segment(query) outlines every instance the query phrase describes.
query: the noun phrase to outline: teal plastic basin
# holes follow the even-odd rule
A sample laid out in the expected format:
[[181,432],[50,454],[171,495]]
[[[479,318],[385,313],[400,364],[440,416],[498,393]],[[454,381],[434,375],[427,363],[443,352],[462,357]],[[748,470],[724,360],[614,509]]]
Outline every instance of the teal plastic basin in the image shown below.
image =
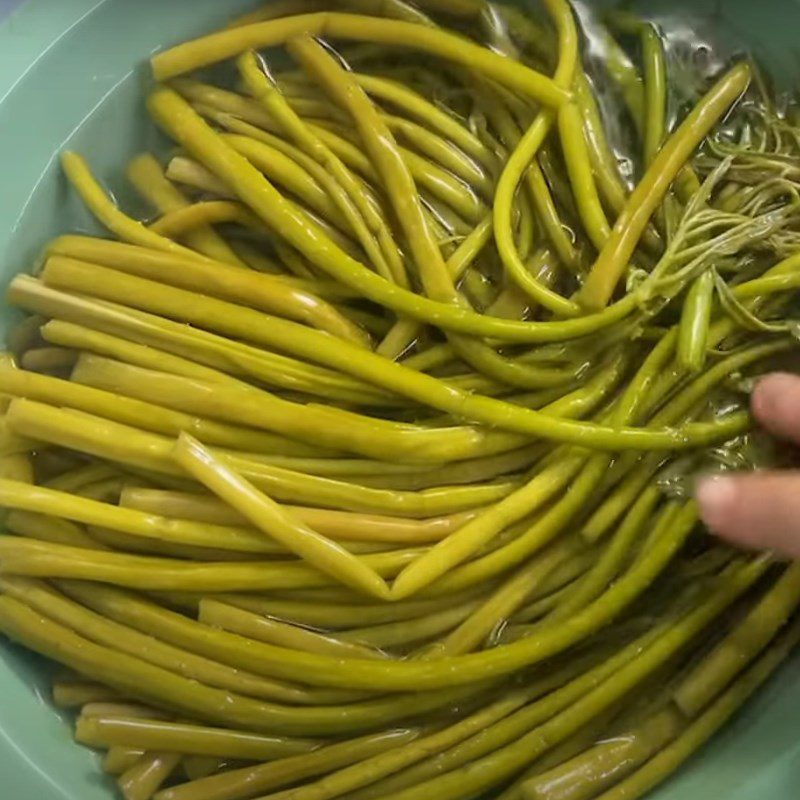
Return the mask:
[[[58,233],[76,229],[95,230],[95,226],[67,190],[54,158],[66,145],[86,155],[100,176],[125,195],[120,173],[128,157],[137,152],[163,146],[143,112],[142,89],[148,80],[145,58],[158,48],[204,32],[254,4],[249,0],[29,0],[0,26],[0,283],[3,287],[15,273],[29,269],[44,242]],[[659,800],[792,800],[800,795],[800,659],[787,665],[745,710],[674,779],[653,796]],[[96,755],[72,742],[68,723],[49,706],[45,681],[46,666],[38,659],[0,639],[0,797],[4,800],[110,800],[114,787],[102,777]],[[796,34],[800,27],[800,4],[792,0],[659,0],[640,5],[649,12],[677,15],[684,11],[718,14],[710,28],[714,36],[730,42],[746,42],[786,84],[800,76]],[[0,305],[0,328],[7,327],[14,313]]]

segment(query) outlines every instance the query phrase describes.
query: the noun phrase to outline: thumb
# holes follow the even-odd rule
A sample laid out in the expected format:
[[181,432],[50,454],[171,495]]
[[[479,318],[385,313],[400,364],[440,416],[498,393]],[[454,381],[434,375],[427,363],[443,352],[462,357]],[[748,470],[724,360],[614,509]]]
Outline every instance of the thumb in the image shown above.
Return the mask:
[[773,373],[761,379],[756,386],[752,398],[752,406],[754,414],[763,427],[773,434],[785,440],[800,444],[800,376],[784,373]]
[[800,558],[800,472],[766,472],[705,478],[698,485],[696,496],[702,518],[709,530],[734,544],[748,548],[773,550],[791,558]]

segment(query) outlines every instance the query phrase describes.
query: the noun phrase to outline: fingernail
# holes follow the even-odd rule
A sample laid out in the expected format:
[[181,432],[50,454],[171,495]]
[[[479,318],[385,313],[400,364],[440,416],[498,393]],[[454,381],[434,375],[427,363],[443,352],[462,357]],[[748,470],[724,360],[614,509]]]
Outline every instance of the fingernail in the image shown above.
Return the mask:
[[713,531],[722,527],[731,514],[730,510],[735,500],[737,491],[735,479],[729,477],[714,476],[701,479],[697,486],[696,497],[699,507],[701,516],[707,527]]

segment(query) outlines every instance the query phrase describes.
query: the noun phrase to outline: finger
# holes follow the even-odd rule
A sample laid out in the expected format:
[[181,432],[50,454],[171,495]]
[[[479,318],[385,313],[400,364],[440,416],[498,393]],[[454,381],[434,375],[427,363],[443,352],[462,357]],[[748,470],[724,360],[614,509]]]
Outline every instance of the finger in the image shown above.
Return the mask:
[[773,550],[791,558],[800,558],[800,472],[764,472],[757,473],[705,478],[699,483],[696,494],[702,519],[711,531],[734,544],[753,549]]
[[765,428],[776,436],[800,444],[800,377],[786,373],[774,373],[763,378],[758,382],[752,396],[751,402],[754,415]]

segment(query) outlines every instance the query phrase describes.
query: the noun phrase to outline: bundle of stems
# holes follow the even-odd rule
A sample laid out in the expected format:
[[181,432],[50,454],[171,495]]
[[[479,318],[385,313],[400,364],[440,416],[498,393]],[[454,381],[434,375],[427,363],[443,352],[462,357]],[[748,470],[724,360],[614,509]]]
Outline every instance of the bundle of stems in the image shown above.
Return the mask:
[[61,157],[67,179],[109,235],[63,235],[48,244],[35,272],[12,280],[8,300],[31,315],[13,329],[0,364],[0,505],[6,512],[0,546],[0,633],[62,665],[53,679],[54,704],[75,711],[75,739],[105,752],[103,766],[128,800],[414,800],[500,797],[506,800],[613,800],[643,796],[702,746],[785,660],[800,639],[800,568],[733,551],[704,534],[689,487],[701,468],[766,466],[741,388],[796,354],[794,302],[800,283],[800,129],[744,62],[732,64],[686,109],[671,109],[667,41],[659,27],[625,12],[583,28],[566,0],[545,0],[542,18],[476,0],[275,0],[225,29],[154,55],[148,113],[179,149],[167,160],[146,152],[131,158],[125,175],[153,212],[143,221],[124,212],[75,152]]

